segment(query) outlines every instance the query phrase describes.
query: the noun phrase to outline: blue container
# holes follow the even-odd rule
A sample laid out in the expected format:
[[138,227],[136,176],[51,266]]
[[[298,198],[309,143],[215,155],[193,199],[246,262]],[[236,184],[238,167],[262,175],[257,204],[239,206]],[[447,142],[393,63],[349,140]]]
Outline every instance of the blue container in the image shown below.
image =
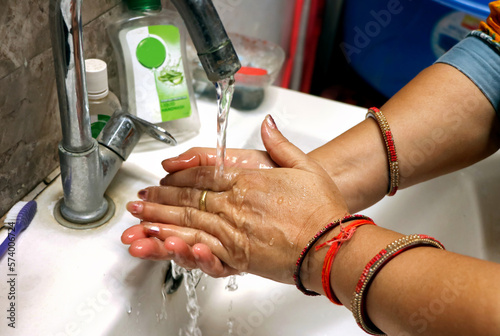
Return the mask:
[[476,28],[480,20],[484,20],[489,13],[488,1],[482,0],[475,1],[457,0],[421,0],[417,1],[405,0],[351,0],[345,2],[343,27],[344,33],[344,38],[340,46],[348,62],[356,71],[363,78],[376,89],[387,97],[391,97],[422,70],[432,64],[440,56],[464,37],[472,29]]
[[435,0],[435,1],[455,9],[472,15],[484,20],[489,14],[489,8],[488,4],[494,0],[477,0],[473,1],[467,0]]

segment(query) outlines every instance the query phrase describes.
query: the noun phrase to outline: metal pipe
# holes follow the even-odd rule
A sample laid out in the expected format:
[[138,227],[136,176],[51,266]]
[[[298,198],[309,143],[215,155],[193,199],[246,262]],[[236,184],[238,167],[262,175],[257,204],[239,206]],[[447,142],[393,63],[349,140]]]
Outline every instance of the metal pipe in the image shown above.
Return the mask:
[[58,92],[60,114],[63,134],[62,145],[65,150],[72,152],[84,152],[93,147],[93,140],[91,134],[86,84],[84,79],[85,71],[83,53],[81,9],[82,0],[52,0],[50,4],[50,16],[52,45]]

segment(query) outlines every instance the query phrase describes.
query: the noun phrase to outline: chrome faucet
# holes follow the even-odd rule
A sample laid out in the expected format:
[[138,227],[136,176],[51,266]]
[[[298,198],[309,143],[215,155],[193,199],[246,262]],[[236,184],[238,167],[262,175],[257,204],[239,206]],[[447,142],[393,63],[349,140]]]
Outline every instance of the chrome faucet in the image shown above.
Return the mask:
[[[96,227],[106,222],[114,214],[114,205],[111,199],[105,196],[105,192],[123,162],[127,159],[143,133],[147,133],[161,141],[175,146],[176,140],[166,131],[124,111],[116,111],[103,130],[97,142],[91,135],[83,50],[81,8],[83,0],[50,0],[50,11],[51,34],[62,131],[62,140],[59,146],[60,165],[64,197],[57,205],[55,211],[56,219],[65,226],[80,229]],[[234,75],[240,67],[238,58],[211,1],[207,0],[172,0],[184,19],[209,79],[216,81]]]

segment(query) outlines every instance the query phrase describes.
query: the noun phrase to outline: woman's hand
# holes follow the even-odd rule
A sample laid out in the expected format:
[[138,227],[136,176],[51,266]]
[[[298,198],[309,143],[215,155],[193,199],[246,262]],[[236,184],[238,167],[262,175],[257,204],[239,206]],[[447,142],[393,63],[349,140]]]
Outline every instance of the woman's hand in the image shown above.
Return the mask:
[[[212,148],[206,148],[196,147],[188,150],[177,157],[167,159],[162,162],[162,165],[166,172],[171,173],[171,174],[181,170],[199,166],[216,166],[216,149]],[[276,163],[272,160],[267,152],[258,150],[240,149],[227,149],[224,163],[225,167],[233,167],[253,169],[268,169],[277,167]]]
[[[172,259],[189,268],[199,267],[212,276],[224,276],[240,272],[248,272],[286,283],[291,283],[296,261],[302,249],[316,232],[327,224],[347,214],[347,207],[336,186],[319,164],[309,158],[280,134],[271,118],[267,117],[262,126],[262,137],[271,159],[283,168],[269,169],[244,169],[232,167],[226,170],[222,179],[214,180],[214,167],[199,166],[166,175],[159,187],[151,187],[139,193],[144,202],[133,202],[127,206],[133,215],[148,223],[142,231],[139,225],[124,232],[122,239],[124,243],[131,244],[130,253],[135,256],[156,259]],[[198,209],[202,190],[208,190],[206,201],[206,212]]]

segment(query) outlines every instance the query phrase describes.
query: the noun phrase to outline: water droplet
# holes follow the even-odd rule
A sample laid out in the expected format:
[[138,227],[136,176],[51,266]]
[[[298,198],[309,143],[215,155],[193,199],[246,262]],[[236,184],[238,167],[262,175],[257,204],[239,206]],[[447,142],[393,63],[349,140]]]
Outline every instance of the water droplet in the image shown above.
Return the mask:
[[269,245],[272,246],[274,245],[275,239],[273,238],[269,241]]
[[130,305],[127,310],[127,314],[128,312],[129,316],[132,312],[132,308]]
[[230,276],[229,275],[229,279],[227,284],[225,288],[225,289],[229,291],[235,291],[239,288],[238,287],[236,279],[236,276],[234,275]]
[[229,317],[227,321],[228,331],[228,336],[233,335],[234,323],[234,319],[233,317]]

